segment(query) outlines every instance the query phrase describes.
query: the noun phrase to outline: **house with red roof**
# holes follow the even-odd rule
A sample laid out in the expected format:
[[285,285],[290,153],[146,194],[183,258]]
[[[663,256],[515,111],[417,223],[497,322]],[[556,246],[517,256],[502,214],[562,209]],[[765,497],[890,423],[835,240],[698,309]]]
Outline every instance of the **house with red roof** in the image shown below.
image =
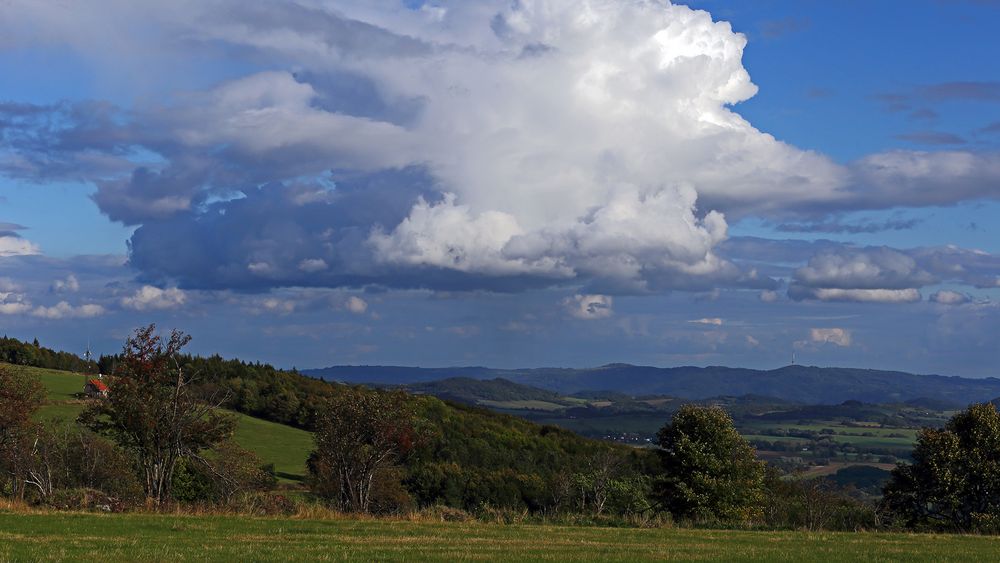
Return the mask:
[[88,378],[85,384],[84,392],[87,397],[94,398],[107,398],[109,389],[99,376],[95,378]]

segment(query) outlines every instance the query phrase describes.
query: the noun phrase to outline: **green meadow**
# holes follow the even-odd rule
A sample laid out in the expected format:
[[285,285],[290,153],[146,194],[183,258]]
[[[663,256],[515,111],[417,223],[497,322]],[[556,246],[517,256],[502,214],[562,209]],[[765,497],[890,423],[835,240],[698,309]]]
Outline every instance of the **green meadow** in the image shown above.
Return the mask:
[[0,561],[344,561],[459,561],[482,560],[525,561],[562,560],[597,561],[692,560],[727,561],[994,561],[1000,550],[1000,538],[981,536],[868,533],[832,533],[578,527],[342,519],[328,520],[134,514],[104,515],[69,513],[0,513]]

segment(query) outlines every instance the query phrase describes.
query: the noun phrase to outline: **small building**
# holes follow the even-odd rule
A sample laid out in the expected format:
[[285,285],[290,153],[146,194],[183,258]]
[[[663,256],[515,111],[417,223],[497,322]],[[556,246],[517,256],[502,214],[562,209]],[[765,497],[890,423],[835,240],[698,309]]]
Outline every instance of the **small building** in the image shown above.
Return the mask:
[[86,383],[84,388],[84,392],[87,397],[94,398],[106,398],[108,395],[109,387],[98,377],[96,378],[89,378]]

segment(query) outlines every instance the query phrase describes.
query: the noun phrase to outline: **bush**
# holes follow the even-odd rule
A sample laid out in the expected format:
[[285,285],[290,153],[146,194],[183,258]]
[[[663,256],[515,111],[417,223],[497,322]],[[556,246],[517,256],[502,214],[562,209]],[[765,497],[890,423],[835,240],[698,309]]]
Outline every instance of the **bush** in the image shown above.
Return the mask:
[[442,505],[435,505],[425,509],[420,512],[420,516],[435,520],[439,520],[442,522],[468,522],[476,519],[473,515],[461,509],[451,507]]
[[242,514],[247,514],[259,516],[290,516],[296,514],[299,505],[287,496],[275,493],[259,492],[248,492],[237,495],[229,501],[228,506],[236,512]]
[[118,498],[110,496],[102,491],[92,489],[82,488],[80,489],[56,489],[48,498],[46,504],[51,507],[62,510],[77,510],[119,513],[124,512],[130,505]]
[[766,490],[762,524],[770,528],[789,529],[856,531],[876,529],[878,523],[875,506],[852,498],[843,490],[830,481],[822,478],[797,480],[782,480],[776,472],[770,471],[766,479]]
[[221,445],[204,458],[187,458],[180,461],[175,470],[172,486],[172,498],[182,502],[212,502],[224,505],[239,494],[269,491],[277,484],[273,472],[269,472],[257,455],[229,441]]

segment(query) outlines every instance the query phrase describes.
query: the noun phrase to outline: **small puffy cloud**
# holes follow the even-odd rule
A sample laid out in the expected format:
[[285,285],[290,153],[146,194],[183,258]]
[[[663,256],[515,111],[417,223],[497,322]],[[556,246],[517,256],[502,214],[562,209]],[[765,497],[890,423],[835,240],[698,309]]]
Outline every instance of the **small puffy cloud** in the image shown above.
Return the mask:
[[368,303],[362,298],[355,296],[350,296],[344,303],[345,310],[355,314],[364,314],[368,308]]
[[841,328],[812,328],[810,331],[810,342],[819,344],[828,343],[843,347],[847,347],[851,345],[852,341],[852,335],[849,330]]
[[31,304],[23,293],[17,292],[18,286],[6,278],[0,278],[0,314],[10,315],[27,313],[31,308]]
[[771,290],[762,290],[759,295],[759,300],[766,303],[772,303],[778,301],[780,297],[779,293],[775,291]]
[[153,286],[146,285],[139,288],[132,296],[121,298],[121,305],[126,308],[139,311],[163,309],[172,309],[184,305],[187,300],[187,296],[185,292],[177,288],[169,288],[163,289]]
[[252,262],[247,265],[247,270],[254,274],[263,276],[268,274],[273,270],[272,266],[266,262],[259,262]]
[[31,311],[31,315],[37,317],[54,320],[70,318],[90,318],[99,316],[105,313],[105,309],[101,305],[93,304],[87,304],[76,306],[71,305],[65,301],[61,301],[55,305],[49,307],[41,306],[37,307]]
[[451,334],[464,338],[473,337],[479,335],[481,331],[479,327],[475,325],[463,325],[449,327],[445,330]]
[[317,258],[310,259],[305,259],[299,262],[298,269],[302,271],[302,272],[311,273],[319,272],[325,270],[329,267],[325,260]]
[[289,299],[282,299],[270,297],[261,300],[259,303],[260,310],[272,313],[283,314],[290,314],[296,309],[297,305],[296,301]]
[[720,318],[700,318],[702,319],[691,320],[687,321],[690,323],[706,325],[722,326],[724,324],[724,320]]
[[748,346],[755,348],[759,347],[760,343],[758,339],[751,335],[745,335],[745,340]]
[[932,302],[945,305],[956,305],[968,303],[971,301],[971,297],[967,294],[949,290],[941,290],[932,294],[928,299]]
[[55,293],[74,293],[79,291],[80,287],[79,283],[75,275],[70,274],[64,279],[58,279],[53,282],[50,289]]
[[613,297],[605,295],[580,295],[578,294],[563,300],[563,305],[568,313],[575,318],[585,320],[590,320],[607,318],[613,315]]
[[23,238],[15,233],[8,231],[0,231],[0,257],[32,255],[40,254],[40,250],[38,246]]
[[537,326],[523,321],[515,320],[511,320],[502,324],[498,327],[500,331],[526,334],[536,332],[539,330]]
[[21,286],[8,277],[0,277],[0,292],[16,292],[21,291]]

